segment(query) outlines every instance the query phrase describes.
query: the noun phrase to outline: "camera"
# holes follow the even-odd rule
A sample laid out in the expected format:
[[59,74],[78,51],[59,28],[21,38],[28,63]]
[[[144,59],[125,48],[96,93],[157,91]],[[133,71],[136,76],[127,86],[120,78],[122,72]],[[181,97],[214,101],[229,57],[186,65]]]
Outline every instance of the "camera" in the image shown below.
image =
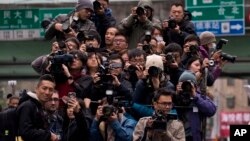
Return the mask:
[[93,7],[95,11],[100,9],[101,7],[101,3],[96,0],[96,1],[93,2]]
[[227,44],[228,40],[226,39],[220,39],[216,46],[216,50],[218,50],[222,49],[222,48],[224,44]]
[[146,13],[144,9],[145,8],[139,7],[137,7],[136,12],[137,15],[140,16],[147,14]]
[[113,76],[109,74],[109,68],[108,63],[107,63],[103,65],[99,65],[98,71],[100,79],[97,83],[97,85],[101,87],[105,90],[110,89],[108,88],[112,88],[113,84],[112,85],[113,80]]
[[194,45],[191,45],[189,48],[189,52],[190,50],[189,55],[197,55],[199,50],[198,46]]
[[50,18],[46,18],[48,19],[44,19],[41,23],[41,27],[46,30],[51,23],[52,19]]
[[76,93],[74,92],[68,92],[68,97],[71,99],[76,98]]
[[148,43],[150,43],[152,36],[151,37],[151,32],[150,31],[146,31],[145,34],[145,39],[144,40]]
[[64,75],[63,71],[62,64],[65,64],[67,67],[69,62],[70,63],[72,62],[74,57],[73,56],[72,54],[66,54],[62,51],[59,51],[57,52],[51,56],[51,69],[50,73],[56,77],[59,77],[60,79],[61,75]]
[[142,48],[145,52],[145,53],[150,54],[151,52],[151,48],[152,48],[150,44],[145,44],[147,45],[143,45]]
[[191,97],[192,91],[192,82],[188,81],[184,81],[181,86],[182,90],[179,94],[175,96],[175,105],[178,106],[190,106],[190,105],[192,101]]
[[85,41],[85,35],[83,31],[79,31],[76,37],[79,41],[81,43],[83,41]]
[[[234,63],[236,60],[236,56],[233,56],[224,52],[221,52],[220,58],[221,56],[222,60],[226,60],[232,63]],[[216,50],[221,50],[224,44],[227,44],[228,40],[226,39],[220,39],[216,46]]]
[[168,27],[171,29],[175,29],[177,25],[177,23],[175,19],[171,18],[170,18],[168,22]]
[[154,66],[150,66],[152,67],[149,67],[148,71],[149,77],[159,77],[159,76],[162,72],[160,68]]
[[173,53],[170,52],[166,54],[165,57],[166,60],[168,64],[174,63],[175,61]]
[[107,105],[103,107],[102,110],[103,115],[100,117],[100,121],[107,121],[110,116],[111,116],[113,112],[116,112],[116,110],[114,106],[110,105]]
[[222,59],[222,60],[226,60],[232,63],[234,63],[236,59],[236,56],[233,56],[229,54],[222,52],[220,56]]
[[157,113],[151,118],[153,118],[153,122],[152,127],[154,130],[161,130],[165,131],[167,126],[167,122],[170,120],[175,120],[177,119],[177,115],[173,114],[169,114],[165,115],[164,112],[160,111],[155,112]]

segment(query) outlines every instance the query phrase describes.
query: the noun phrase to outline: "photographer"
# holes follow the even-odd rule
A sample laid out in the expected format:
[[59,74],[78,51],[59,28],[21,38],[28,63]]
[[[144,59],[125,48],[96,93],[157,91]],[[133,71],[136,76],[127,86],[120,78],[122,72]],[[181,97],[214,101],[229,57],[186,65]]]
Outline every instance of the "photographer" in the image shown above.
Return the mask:
[[[209,65],[209,70],[212,74],[215,80],[219,77],[222,71],[223,66],[227,63],[227,60],[225,58],[221,57],[222,53],[221,49],[217,50],[216,48],[217,48],[215,35],[211,32],[207,31],[205,31],[201,33],[199,37],[200,39],[201,46],[199,47],[199,51],[201,55],[202,58],[204,59],[203,64],[208,67]],[[214,64],[210,65],[210,61],[213,61],[213,63]]]
[[76,7],[75,6],[75,10],[68,14],[61,14],[56,17],[50,24],[48,27],[45,32],[45,39],[46,39],[50,40],[56,36],[57,41],[63,41],[68,38],[71,37],[76,37],[79,32],[84,32],[85,34],[90,30],[96,30],[95,24],[91,21],[89,19],[93,10],[93,5],[91,1],[89,0],[80,0]]
[[179,119],[184,122],[185,133],[186,137],[186,141],[201,141],[202,137],[202,131],[203,133],[201,126],[203,124],[202,121],[204,118],[213,116],[214,115],[216,111],[216,107],[214,103],[205,95],[198,92],[197,91],[197,81],[195,76],[192,72],[188,71],[186,71],[179,77],[179,82],[176,88],[176,95],[174,95],[174,104],[178,114]]
[[104,47],[105,47],[105,34],[108,28],[110,27],[114,27],[116,24],[116,20],[112,15],[112,9],[109,8],[109,0],[95,0],[93,3],[94,8],[94,12],[91,17],[91,21],[93,21],[94,22],[97,29],[97,32],[100,34],[102,41],[100,44],[101,44],[101,48]]
[[170,79],[170,82],[173,83],[174,86],[176,86],[178,82],[178,80],[180,76],[183,72],[184,71],[184,67],[181,62],[182,50],[181,46],[179,44],[175,43],[171,43],[167,45],[164,50],[165,57],[164,58],[164,70],[167,75],[169,75]]
[[145,73],[147,74],[146,77],[146,78],[139,80],[137,83],[133,97],[133,101],[136,103],[146,105],[150,105],[154,96],[154,91],[159,89],[160,88],[165,88],[169,90],[174,90],[174,87],[172,83],[165,77],[163,65],[162,57],[154,54],[154,55],[147,56],[146,63],[146,68]]
[[171,5],[170,13],[170,17],[169,20],[165,20],[163,23],[163,36],[164,40],[166,43],[167,44],[174,42],[179,44],[183,47],[183,43],[186,36],[190,34],[194,34],[196,35],[194,24],[191,22],[191,18],[189,14],[184,11],[184,6],[180,3],[176,2]]
[[137,124],[133,133],[133,141],[170,141],[168,140],[175,141],[185,141],[185,134],[183,124],[179,120],[175,120],[178,118],[171,118],[169,114],[173,106],[172,97],[175,94],[171,91],[167,91],[166,89],[162,88],[158,90],[157,90],[155,95],[154,96],[153,100],[153,104],[155,111],[153,115],[149,117],[145,117],[141,118]]
[[123,107],[121,112],[120,112],[114,107],[110,105],[106,106],[105,105],[103,106],[99,106],[96,112],[96,114],[91,126],[90,131],[90,141],[131,141],[133,132],[136,125],[136,121],[132,119],[126,118],[124,115],[124,109]]
[[140,39],[141,36],[145,34],[146,31],[151,31],[152,27],[153,29],[153,23],[148,19],[145,8],[139,7],[135,7],[131,9],[131,13],[127,18],[123,19],[119,25],[118,26],[119,31],[126,35],[128,38],[128,48],[133,49],[131,48],[136,48],[137,44]]
[[82,73],[82,69],[83,69],[86,63],[87,59],[87,57],[79,51],[73,51],[69,54],[73,56],[73,58],[72,62],[69,63],[65,65],[66,64],[59,64],[61,67],[63,74],[55,74],[56,76],[59,75],[60,77],[59,81],[56,82],[56,88],[58,91],[60,98],[67,96],[68,92],[76,92],[76,97],[79,98],[83,99],[88,92],[87,89],[88,85],[86,84],[87,80],[91,79],[91,77],[89,76],[87,76]]

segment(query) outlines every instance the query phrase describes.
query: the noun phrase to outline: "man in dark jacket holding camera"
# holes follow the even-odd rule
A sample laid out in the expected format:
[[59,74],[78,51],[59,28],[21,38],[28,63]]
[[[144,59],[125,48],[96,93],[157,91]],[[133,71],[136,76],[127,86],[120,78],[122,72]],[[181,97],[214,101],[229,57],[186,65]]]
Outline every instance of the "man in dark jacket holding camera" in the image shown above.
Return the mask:
[[62,41],[70,37],[77,37],[78,33],[82,32],[85,34],[90,30],[96,30],[95,24],[91,21],[89,19],[93,10],[93,5],[91,1],[87,0],[83,0],[79,1],[74,11],[73,11],[69,14],[61,14],[56,17],[51,23],[46,30],[45,34],[45,38],[50,40],[51,39],[56,36],[57,41]]

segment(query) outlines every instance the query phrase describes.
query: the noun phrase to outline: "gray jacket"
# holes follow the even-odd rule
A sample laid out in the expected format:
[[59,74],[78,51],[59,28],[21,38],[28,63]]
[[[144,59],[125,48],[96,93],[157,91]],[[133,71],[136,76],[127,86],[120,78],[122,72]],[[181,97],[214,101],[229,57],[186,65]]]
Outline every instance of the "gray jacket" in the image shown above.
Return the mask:
[[72,26],[70,27],[73,28],[76,33],[80,31],[85,33],[83,34],[87,34],[87,32],[91,30],[96,30],[95,24],[90,20],[88,19],[84,21],[78,20],[77,19],[77,24],[75,25],[72,24],[74,20],[73,19],[73,14],[75,13],[70,13],[72,14],[61,14],[56,17],[51,23],[45,32],[45,39],[46,39],[50,40],[56,36],[57,41],[60,41],[65,40],[64,33],[55,29],[55,24],[58,23],[62,23],[60,24],[66,23]]
[[151,31],[153,27],[153,23],[149,20],[143,23],[138,21],[133,15],[131,15],[129,16],[121,21],[121,22],[118,26],[119,31],[120,31],[125,34],[128,38],[128,44],[130,49],[135,48],[136,48],[137,44],[140,40],[140,38],[144,35],[146,31]]

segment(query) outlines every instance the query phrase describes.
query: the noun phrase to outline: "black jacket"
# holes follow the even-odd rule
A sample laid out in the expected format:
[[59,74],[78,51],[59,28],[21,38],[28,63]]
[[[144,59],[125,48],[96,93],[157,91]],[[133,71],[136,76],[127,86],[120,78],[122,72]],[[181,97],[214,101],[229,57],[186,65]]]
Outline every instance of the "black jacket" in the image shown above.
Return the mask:
[[36,94],[32,93],[28,93],[30,99],[21,103],[18,107],[17,109],[17,113],[19,118],[18,122],[19,132],[21,136],[24,141],[50,141],[51,135],[50,131],[48,129],[48,124],[46,118],[45,118],[41,103],[37,100]]

